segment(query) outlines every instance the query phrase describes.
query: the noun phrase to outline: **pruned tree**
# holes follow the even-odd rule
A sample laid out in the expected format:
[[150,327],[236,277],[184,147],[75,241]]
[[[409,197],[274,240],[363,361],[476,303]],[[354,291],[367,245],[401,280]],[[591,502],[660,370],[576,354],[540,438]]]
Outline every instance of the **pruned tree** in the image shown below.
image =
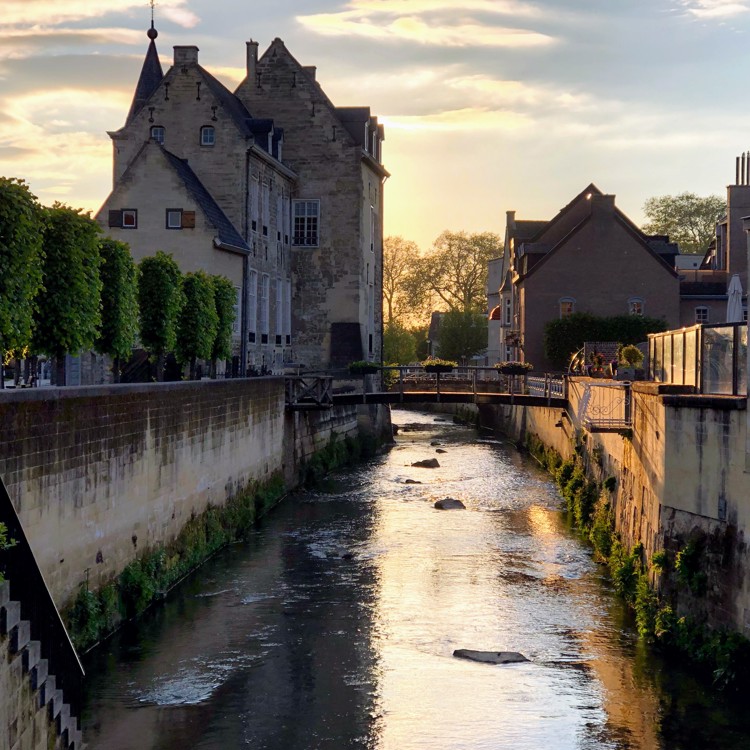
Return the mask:
[[726,212],[726,201],[718,195],[702,197],[690,192],[685,192],[680,194],[651,197],[644,203],[643,210],[648,220],[643,227],[643,231],[649,234],[661,234],[668,235],[670,240],[679,244],[682,252],[689,253],[704,253],[715,236],[716,225]]
[[100,277],[99,227],[88,214],[56,202],[52,207],[44,210],[42,289],[38,295],[33,327],[32,347],[35,352],[41,352],[56,358],[56,383],[61,386],[65,380],[64,356],[92,348],[97,337],[101,319],[101,293],[102,285]]
[[464,363],[472,357],[486,350],[488,342],[488,327],[486,314],[477,312],[452,310],[442,316],[439,329],[438,354],[442,359],[454,360]]
[[416,360],[417,343],[414,334],[397,322],[392,322],[385,325],[384,329],[383,348],[384,352],[383,356],[384,362],[391,364],[399,364],[404,365]]
[[128,244],[105,237],[100,244],[102,293],[101,326],[95,346],[96,350],[113,358],[113,375],[115,383],[120,381],[120,361],[130,356],[138,332],[138,270],[132,258]]
[[[42,244],[42,209],[24,181],[13,178],[0,177],[0,357],[9,350],[22,351],[31,343],[34,300],[41,287],[43,255]],[[0,372],[0,387],[4,387],[4,377]]]
[[196,363],[198,359],[209,360],[212,356],[213,349],[216,339],[219,320],[216,306],[213,280],[203,270],[185,274],[182,283],[184,302],[178,317],[176,335],[176,356],[179,363],[189,363],[190,379],[196,379]]
[[223,276],[213,275],[211,279],[213,285],[215,306],[217,314],[217,328],[211,355],[211,376],[215,377],[217,360],[228,359],[232,356],[232,335],[235,318],[235,308],[237,297],[234,286],[230,280]]
[[473,234],[445,231],[435,241],[432,248],[417,260],[407,282],[410,304],[419,304],[427,295],[434,295],[438,307],[447,311],[470,312],[483,312],[486,308],[486,286],[489,261],[502,253],[502,241],[498,235],[488,232]]
[[176,343],[177,320],[183,303],[180,269],[170,254],[159,251],[153,256],[143,258],[139,264],[138,289],[139,323],[139,332],[141,344],[156,362],[157,368],[157,380],[161,381],[163,377],[164,355],[174,350]]
[[384,238],[383,249],[383,284],[384,322],[386,326],[396,323],[403,323],[405,318],[413,311],[413,307],[409,303],[406,288],[410,275],[413,271],[420,254],[419,248],[415,242],[406,240],[399,236],[392,236]]

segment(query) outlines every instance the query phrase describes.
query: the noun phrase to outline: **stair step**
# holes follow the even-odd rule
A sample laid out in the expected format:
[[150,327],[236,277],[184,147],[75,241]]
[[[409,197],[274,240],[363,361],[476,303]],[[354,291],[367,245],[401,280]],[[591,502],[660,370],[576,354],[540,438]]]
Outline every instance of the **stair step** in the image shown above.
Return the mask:
[[9,581],[6,580],[0,583],[0,607],[4,606],[4,605],[10,601],[10,588]]
[[63,693],[61,689],[55,689],[53,693],[51,694],[49,703],[50,709],[50,718],[55,719],[59,716],[63,705]]
[[53,697],[56,689],[56,679],[54,675],[48,675],[45,680],[40,689],[40,707],[51,703]]
[[48,676],[48,659],[39,659],[30,672],[31,680],[31,685],[33,690],[41,690]]
[[11,654],[15,654],[22,650],[30,640],[30,622],[27,620],[21,620],[10,632],[10,641],[9,645]]
[[31,640],[25,646],[22,656],[24,669],[28,674],[37,665],[41,657],[41,641]]
[[0,635],[7,636],[14,627],[21,621],[20,602],[12,601],[7,601],[0,609]]

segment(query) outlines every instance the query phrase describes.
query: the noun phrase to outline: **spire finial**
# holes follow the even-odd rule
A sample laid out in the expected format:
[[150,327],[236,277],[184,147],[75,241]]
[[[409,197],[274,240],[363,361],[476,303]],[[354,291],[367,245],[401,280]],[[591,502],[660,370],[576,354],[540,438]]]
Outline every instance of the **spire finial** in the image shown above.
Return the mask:
[[152,41],[156,39],[158,35],[158,33],[154,25],[154,11],[156,3],[155,0],[149,0],[149,5],[151,9],[151,28],[147,31],[147,35]]

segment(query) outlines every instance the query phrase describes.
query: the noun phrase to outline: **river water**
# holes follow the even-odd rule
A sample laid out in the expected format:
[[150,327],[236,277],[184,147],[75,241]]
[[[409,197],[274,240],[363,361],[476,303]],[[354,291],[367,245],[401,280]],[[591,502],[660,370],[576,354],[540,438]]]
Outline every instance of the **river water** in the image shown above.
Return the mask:
[[[622,750],[737,749],[750,747],[750,721],[739,703],[711,691],[644,648],[591,552],[566,525],[556,490],[546,474],[506,442],[481,438],[474,430],[449,423],[445,417],[394,410],[394,421],[404,426],[394,450],[356,469],[337,475],[320,490],[290,497],[269,515],[247,541],[222,552],[169,595],[168,601],[88,655],[84,733],[90,750],[252,749],[257,750],[498,750]],[[502,667],[473,663],[452,657],[455,648],[520,651],[531,661]],[[467,510],[437,511],[433,501],[448,496],[462,499]],[[439,469],[412,468],[411,462],[437,456]]]

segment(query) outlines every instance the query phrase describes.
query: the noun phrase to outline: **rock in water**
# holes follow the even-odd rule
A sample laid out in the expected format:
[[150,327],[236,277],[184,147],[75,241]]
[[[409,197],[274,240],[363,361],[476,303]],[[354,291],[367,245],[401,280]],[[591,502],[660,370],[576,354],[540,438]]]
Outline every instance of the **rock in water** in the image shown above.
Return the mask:
[[465,509],[465,505],[459,500],[452,498],[448,497],[437,501],[433,504],[436,509],[446,510],[455,509]]
[[481,651],[466,649],[458,649],[453,652],[454,657],[460,658],[482,663],[493,664],[507,664],[528,662],[531,661],[523,655],[517,652],[499,652]]
[[437,454],[444,454],[448,452],[446,450],[441,448],[437,448],[436,451]]
[[411,464],[412,467],[433,468],[438,468],[440,465],[437,459],[433,458],[418,461]]
[[404,482],[404,484],[422,484],[422,482],[421,481],[408,478]]

